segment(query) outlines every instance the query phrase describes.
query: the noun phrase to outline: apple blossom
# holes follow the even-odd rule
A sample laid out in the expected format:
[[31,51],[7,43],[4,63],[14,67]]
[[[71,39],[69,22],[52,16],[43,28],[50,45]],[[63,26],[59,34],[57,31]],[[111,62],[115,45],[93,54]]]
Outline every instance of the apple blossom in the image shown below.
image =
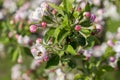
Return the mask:
[[40,44],[36,44],[31,48],[31,52],[35,59],[38,60],[44,60],[45,57],[46,59],[47,53],[47,52],[45,48]]

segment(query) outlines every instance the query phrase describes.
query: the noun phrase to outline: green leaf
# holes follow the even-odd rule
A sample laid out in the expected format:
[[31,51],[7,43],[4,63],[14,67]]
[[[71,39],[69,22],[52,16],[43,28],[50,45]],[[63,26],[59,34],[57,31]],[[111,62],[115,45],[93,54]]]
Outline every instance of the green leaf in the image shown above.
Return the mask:
[[50,37],[49,35],[48,37],[47,33],[44,37],[44,38],[45,43],[47,43]]
[[75,11],[73,14],[73,15],[75,19],[79,17],[78,16],[80,17],[82,16],[79,16],[79,12]]
[[110,66],[106,65],[101,67],[100,66],[100,70],[105,71],[107,72],[115,70]]
[[86,35],[87,38],[89,36],[91,32],[87,29],[81,29],[81,32]]
[[75,49],[80,45],[76,42],[77,40],[75,38],[74,40],[70,42],[70,45]]
[[112,47],[107,47],[104,54],[103,53],[103,58],[105,58],[105,59],[109,57],[114,55],[115,53],[115,52]]
[[23,52],[24,50],[25,54],[30,56],[33,57],[31,53],[29,48],[27,47],[23,47]]
[[54,21],[53,22],[52,17],[48,16],[43,16],[43,21],[46,21],[48,23],[53,23]]
[[10,43],[9,42],[9,38],[5,37],[1,37],[3,38],[0,38],[0,42],[6,44]]
[[54,35],[55,28],[51,28],[47,31],[47,35],[52,36]]
[[46,65],[46,68],[50,68],[51,66],[55,66],[59,64],[59,59],[60,59],[59,55],[55,54],[52,54],[49,60]]
[[63,3],[65,11],[67,11],[68,14],[69,12],[72,8],[72,4],[74,0],[63,0]]
[[68,20],[69,20],[67,16],[68,15],[64,15],[62,23],[62,28],[67,28],[65,29],[70,28],[69,26],[68,28]]
[[16,61],[18,57],[19,53],[17,52],[19,52],[19,48],[17,47],[15,51],[13,52],[12,61]]
[[54,4],[50,3],[47,4],[49,5],[53,8],[59,13],[62,15],[64,15],[62,8],[59,7]]
[[54,34],[55,28],[50,28],[46,33],[44,37],[44,41],[47,43],[50,38],[50,37],[54,37]]
[[76,51],[74,49],[71,45],[68,45],[66,49],[66,53],[67,52],[73,55],[76,55]]
[[83,77],[86,77],[82,75],[84,74],[76,74],[74,78],[74,80],[84,80]]
[[74,68],[76,67],[76,62],[73,60],[69,60],[68,65],[69,67]]
[[91,10],[91,6],[88,2],[85,7],[84,11],[90,11]]
[[63,5],[66,12],[67,10],[67,1],[69,0],[63,0]]
[[91,24],[89,23],[91,23],[89,19],[85,18],[83,18],[80,23],[82,26],[87,27],[91,26]]
[[115,71],[114,70],[111,66],[107,65],[103,65],[105,66],[100,66],[98,70],[95,71],[96,77],[99,78],[102,76],[107,72]]
[[58,40],[58,36],[60,32],[60,29],[58,28],[56,28],[54,34],[55,39],[55,43],[59,41],[56,40]]
[[68,36],[70,32],[66,30],[62,29],[61,31],[60,29],[60,32],[58,36],[58,40],[56,40],[60,43]]
[[60,29],[58,28],[56,28],[54,33],[54,37],[57,38],[60,32]]
[[84,37],[80,36],[79,35],[78,40],[79,45],[84,46],[86,45],[86,39]]
[[87,39],[87,44],[86,48],[90,48],[91,47],[95,44],[95,40],[93,36],[89,36]]
[[120,57],[117,62],[117,65],[120,71]]

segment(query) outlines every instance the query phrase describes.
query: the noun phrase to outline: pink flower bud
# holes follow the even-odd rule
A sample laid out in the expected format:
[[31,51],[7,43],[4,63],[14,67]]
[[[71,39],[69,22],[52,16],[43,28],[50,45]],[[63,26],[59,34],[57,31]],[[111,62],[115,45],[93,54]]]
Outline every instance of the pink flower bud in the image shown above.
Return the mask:
[[96,18],[97,17],[93,14],[91,14],[90,19],[91,22],[95,22],[94,21]]
[[113,56],[109,58],[110,63],[111,62],[114,62],[115,60],[115,56],[114,58]]
[[78,31],[82,28],[81,27],[80,25],[76,25],[74,29],[77,31]]
[[46,22],[42,22],[41,25],[44,29],[47,25],[47,23]]
[[43,41],[42,40],[41,38],[37,38],[36,41],[37,45],[38,44]]
[[34,33],[35,31],[36,33],[37,27],[36,25],[35,25],[31,25],[30,28],[30,32]]
[[84,16],[87,18],[90,18],[91,14],[90,12],[84,12],[83,15]]

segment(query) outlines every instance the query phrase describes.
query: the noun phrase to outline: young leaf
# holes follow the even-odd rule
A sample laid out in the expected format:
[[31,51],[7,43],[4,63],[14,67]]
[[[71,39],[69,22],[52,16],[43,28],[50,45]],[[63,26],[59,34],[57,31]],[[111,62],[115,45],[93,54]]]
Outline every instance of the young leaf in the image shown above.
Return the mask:
[[17,52],[19,52],[19,48],[18,48],[13,52],[12,61],[16,61],[16,60],[18,57],[19,53]]
[[59,42],[56,40],[58,40],[58,36],[60,32],[60,29],[58,28],[56,28],[54,33],[55,43]]
[[72,8],[72,4],[74,0],[63,0],[63,3],[65,11],[67,11],[68,14],[69,12]]
[[60,29],[58,28],[56,28],[54,33],[54,37],[57,38],[60,32]]
[[66,53],[67,52],[73,55],[76,55],[76,51],[74,49],[71,45],[68,45],[66,49]]
[[87,3],[84,10],[86,11],[90,11],[91,9],[91,5],[88,3]]
[[93,36],[89,36],[87,39],[87,46],[85,47],[89,48],[91,47],[95,44],[95,40]]
[[44,37],[44,41],[47,43],[50,37],[54,37],[54,34],[55,28],[50,28],[46,33]]
[[60,31],[60,32],[58,36],[58,42],[60,43],[69,35],[69,31],[63,29],[61,30]]

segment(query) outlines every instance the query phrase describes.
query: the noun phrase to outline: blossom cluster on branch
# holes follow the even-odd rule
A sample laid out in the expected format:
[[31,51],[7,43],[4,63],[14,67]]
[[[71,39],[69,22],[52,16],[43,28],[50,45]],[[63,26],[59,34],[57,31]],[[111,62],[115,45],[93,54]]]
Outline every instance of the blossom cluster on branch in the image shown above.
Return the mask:
[[[0,38],[1,36],[0,42],[2,42],[0,45],[0,55],[5,58],[5,53],[11,57],[12,61],[17,61],[18,64],[14,65],[11,71],[11,76],[12,80],[32,80],[36,79],[43,80],[101,80],[101,76],[106,72],[117,70],[119,70],[120,66],[120,49],[119,51],[120,43],[120,31],[119,27],[117,33],[113,34],[109,32],[106,33],[106,21],[110,18],[114,20],[119,20],[120,16],[117,12],[117,7],[113,3],[108,0],[102,1],[104,0],[25,0],[27,1],[21,0],[5,0],[0,2],[0,4],[4,3],[2,7],[0,5],[0,17],[1,23]],[[23,62],[27,61],[32,61],[30,67],[26,68],[26,64]],[[107,37],[108,42],[104,42],[106,38]],[[30,56],[30,60],[29,57],[27,57]]]

